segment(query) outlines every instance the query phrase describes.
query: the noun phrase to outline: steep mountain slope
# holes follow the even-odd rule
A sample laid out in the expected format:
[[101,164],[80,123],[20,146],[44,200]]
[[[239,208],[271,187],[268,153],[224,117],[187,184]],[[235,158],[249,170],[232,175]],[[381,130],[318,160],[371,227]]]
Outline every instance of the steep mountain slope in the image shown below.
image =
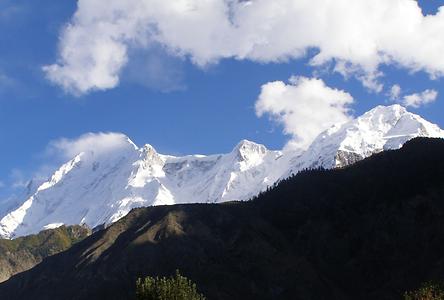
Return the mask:
[[426,280],[444,280],[444,228],[442,224],[444,213],[444,139],[416,139],[409,142],[400,150],[384,152],[343,169],[305,171],[280,183],[277,187],[261,194],[254,201],[219,204],[196,204],[150,207],[133,210],[130,214],[104,230],[97,232],[67,251],[49,258],[31,270],[17,275],[0,285],[0,299],[132,299],[135,279],[140,276],[173,274],[176,268],[195,282],[209,299],[401,299],[403,291],[413,289]]
[[118,143],[105,151],[93,150],[80,153],[70,161],[61,167],[53,176],[34,191],[22,205],[1,218],[0,223],[0,237],[11,238],[38,232],[43,229],[56,227],[62,224],[86,224],[92,228],[105,224],[111,224],[127,214],[133,208],[146,206],[195,202],[196,203],[215,203],[234,200],[247,200],[277,182],[305,168],[323,167],[328,168],[345,166],[386,149],[397,149],[408,140],[416,136],[437,137],[444,137],[444,132],[436,126],[407,111],[398,104],[387,107],[379,106],[360,117],[345,124],[335,126],[320,135],[306,151],[269,151],[264,146],[243,140],[228,154],[206,156],[196,155],[177,157],[159,154],[150,144],[139,148],[123,135]]
[[91,234],[91,230],[85,227],[76,225],[76,226],[67,227],[63,226],[55,229],[50,229],[43,231],[38,234],[19,238],[11,240],[0,239],[0,282],[7,280],[13,275],[30,269],[39,263],[45,258],[49,256],[63,251],[67,249],[77,242]]

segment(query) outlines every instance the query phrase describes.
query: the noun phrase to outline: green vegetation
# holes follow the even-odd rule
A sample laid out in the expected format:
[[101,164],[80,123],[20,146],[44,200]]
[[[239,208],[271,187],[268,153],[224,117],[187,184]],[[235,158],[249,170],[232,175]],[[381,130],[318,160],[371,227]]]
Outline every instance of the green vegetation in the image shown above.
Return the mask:
[[175,276],[167,278],[165,277],[160,278],[158,277],[147,277],[143,279],[138,278],[136,285],[136,299],[139,300],[203,300],[206,298],[197,291],[196,285],[192,281],[181,275],[177,269]]
[[82,226],[62,226],[58,228],[43,231],[38,234],[18,238],[13,240],[5,239],[0,239],[0,282],[7,280],[11,276],[29,269],[41,262],[45,258],[63,251],[69,248],[74,244],[83,239],[91,233],[90,229]]
[[38,234],[26,236],[11,240],[0,239],[0,253],[8,251],[15,252],[23,250],[28,250],[35,256],[45,257],[60,252],[60,249],[67,249],[73,244],[81,240],[91,232],[87,228],[80,226],[69,226],[71,227],[62,226],[58,228],[43,231]]
[[405,293],[404,298],[406,300],[444,300],[444,289],[442,284],[432,283],[430,282],[423,285],[417,290]]

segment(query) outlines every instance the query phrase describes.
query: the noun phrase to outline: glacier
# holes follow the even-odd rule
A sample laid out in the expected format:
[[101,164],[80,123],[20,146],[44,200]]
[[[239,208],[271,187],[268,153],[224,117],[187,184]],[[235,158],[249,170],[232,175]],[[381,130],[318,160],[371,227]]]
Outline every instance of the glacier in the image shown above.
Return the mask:
[[437,126],[408,111],[398,104],[389,106],[379,106],[346,123],[335,125],[320,134],[307,149],[283,150],[268,150],[265,146],[246,140],[241,141],[230,153],[211,155],[189,155],[180,157],[158,153],[151,145],[137,146],[127,137],[122,135],[118,146],[106,151],[97,151],[93,149],[79,153],[69,161],[61,166],[51,177],[33,190],[16,208],[6,212],[0,216],[0,238],[12,238],[36,233],[44,229],[65,225],[85,224],[92,228],[109,225],[128,214],[133,208],[157,205],[166,205],[188,203],[217,203],[236,200],[247,200],[281,180],[304,169],[317,168],[338,168],[347,166],[381,151],[400,148],[406,142],[415,137],[437,137],[444,138],[444,131]]

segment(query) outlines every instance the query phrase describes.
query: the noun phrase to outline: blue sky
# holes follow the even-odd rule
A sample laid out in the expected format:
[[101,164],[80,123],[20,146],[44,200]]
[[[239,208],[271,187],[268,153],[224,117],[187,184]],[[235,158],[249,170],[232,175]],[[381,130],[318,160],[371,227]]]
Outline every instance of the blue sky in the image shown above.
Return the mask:
[[[27,178],[52,159],[44,153],[50,142],[62,138],[75,138],[89,132],[123,132],[139,145],[150,142],[159,152],[171,154],[210,153],[229,152],[240,139],[249,139],[263,144],[272,149],[281,149],[292,136],[283,134],[284,124],[270,120],[270,114],[258,117],[254,106],[261,92],[261,86],[269,82],[280,81],[287,83],[291,76],[317,77],[322,79],[326,86],[349,93],[354,99],[349,114],[356,116],[380,104],[392,104],[388,94],[391,86],[399,83],[404,95],[419,93],[427,89],[437,91],[437,96],[432,103],[408,109],[444,128],[443,80],[440,76],[432,80],[427,72],[421,71],[412,74],[411,69],[393,64],[381,65],[378,69],[385,74],[378,80],[385,85],[382,91],[369,91],[355,75],[347,77],[326,67],[317,68],[309,65],[310,58],[317,53],[318,49],[311,49],[306,56],[288,58],[279,62],[261,61],[254,59],[242,59],[235,56],[218,58],[206,64],[196,63],[198,50],[179,56],[165,50],[166,45],[156,45],[147,50],[141,47],[128,50],[129,61],[119,70],[119,84],[111,88],[88,91],[74,94],[54,80],[50,80],[41,67],[57,63],[64,26],[77,10],[77,1],[19,1],[0,0],[0,144],[0,180],[4,185],[0,190],[6,191],[18,180]],[[418,1],[425,14],[435,14],[439,6],[444,5],[444,1]]]

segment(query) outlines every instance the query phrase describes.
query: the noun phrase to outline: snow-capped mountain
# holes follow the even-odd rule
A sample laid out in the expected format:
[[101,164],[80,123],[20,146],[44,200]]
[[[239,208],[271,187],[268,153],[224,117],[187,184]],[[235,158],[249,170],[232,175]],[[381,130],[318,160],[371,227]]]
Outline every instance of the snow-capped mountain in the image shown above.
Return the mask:
[[413,138],[418,137],[439,137],[444,138],[444,132],[438,126],[427,121],[415,114],[409,112],[403,107],[399,105],[394,105],[390,106],[378,106],[359,117],[344,124],[338,124],[321,133],[312,143],[309,148],[300,155],[291,161],[289,174],[294,173],[305,168],[314,168],[319,167],[330,168],[343,167],[354,163],[381,151],[401,148],[404,143]]
[[99,151],[93,150],[79,153],[55,172],[50,179],[42,184],[16,209],[3,216],[0,221],[0,237],[11,238],[38,232],[43,229],[56,227],[61,225],[84,224],[93,227],[114,222],[126,215],[132,208],[144,206],[196,202],[209,203],[237,200],[246,200],[280,180],[302,169],[322,166],[326,168],[342,167],[386,149],[398,149],[409,139],[420,136],[429,137],[444,137],[444,131],[437,126],[424,120],[419,116],[408,112],[398,104],[386,107],[380,106],[347,123],[334,126],[319,135],[307,150],[283,151],[273,151],[253,142],[242,140],[229,154],[211,155],[193,155],[178,157],[160,154],[149,144],[139,148],[128,138],[122,135],[121,140],[113,148]]

